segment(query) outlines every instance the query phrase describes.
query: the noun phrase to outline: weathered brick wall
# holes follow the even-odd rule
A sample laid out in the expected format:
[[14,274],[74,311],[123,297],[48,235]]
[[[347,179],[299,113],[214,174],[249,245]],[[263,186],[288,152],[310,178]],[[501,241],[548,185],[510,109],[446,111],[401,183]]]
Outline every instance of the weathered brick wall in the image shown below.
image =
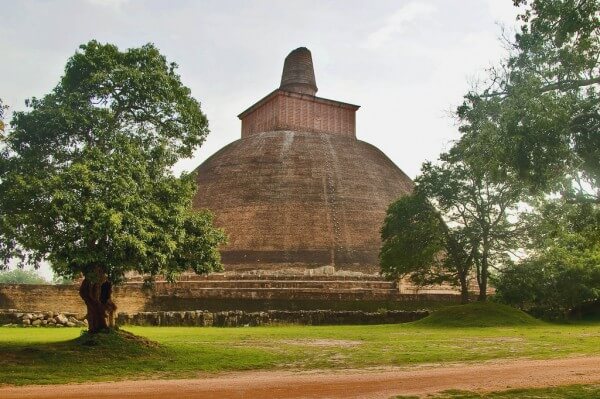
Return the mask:
[[[119,312],[134,313],[139,312],[201,310],[218,311],[241,310],[247,311],[282,310],[315,310],[319,309],[375,311],[379,309],[433,309],[445,303],[459,301],[458,295],[448,294],[402,294],[391,290],[334,288],[313,290],[298,288],[267,288],[259,289],[222,287],[208,288],[198,282],[173,284],[157,283],[153,289],[144,289],[141,284],[126,284],[115,288],[114,297]],[[30,311],[48,311],[76,313],[80,315],[85,314],[85,307],[78,294],[78,287],[74,285],[57,286],[53,285],[22,285],[0,284],[0,309],[16,309]]]
[[197,190],[193,207],[210,209],[215,215],[215,223],[229,235],[229,243],[221,249],[226,270],[282,269],[297,265],[302,267],[331,265],[339,269],[361,271],[365,273],[379,272],[378,255],[381,244],[380,231],[388,206],[401,196],[411,192],[413,183],[394,163],[375,147],[364,142],[334,135],[305,132],[279,131],[258,134],[233,142],[205,161],[197,170]]
[[[38,285],[0,284],[0,308],[9,309],[18,309],[32,311],[43,311],[48,310],[81,314],[86,314],[85,306],[79,295],[77,286],[73,285]],[[137,312],[146,310],[146,305],[151,302],[152,293],[141,290],[139,286],[132,287],[128,286],[120,286],[115,289],[114,294],[115,300],[118,305],[120,311],[129,312]]]
[[279,114],[278,110],[280,101],[278,95],[273,95],[258,107],[254,110],[242,118],[242,137],[244,137],[259,132],[274,130],[279,123]]
[[242,122],[242,138],[259,133],[280,130],[287,130],[333,134],[344,137],[356,138],[356,111],[358,107],[353,105],[307,95],[277,90],[240,115]]
[[285,59],[280,88],[287,91],[315,95],[318,90],[315,77],[311,53],[306,47],[301,47],[292,51]]

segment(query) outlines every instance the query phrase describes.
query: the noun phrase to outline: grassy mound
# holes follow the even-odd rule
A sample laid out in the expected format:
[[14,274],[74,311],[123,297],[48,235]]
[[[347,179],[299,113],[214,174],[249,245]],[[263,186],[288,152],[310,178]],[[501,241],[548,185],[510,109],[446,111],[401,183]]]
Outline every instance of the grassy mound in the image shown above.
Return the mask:
[[109,330],[105,332],[101,332],[96,334],[90,334],[84,331],[81,336],[71,341],[73,344],[90,347],[97,347],[102,349],[115,350],[125,350],[128,352],[134,351],[138,349],[144,350],[158,347],[158,343],[136,335],[126,331],[115,329],[117,330]]
[[512,326],[538,325],[542,322],[519,310],[508,306],[495,303],[480,303],[475,303],[447,307],[434,312],[429,316],[412,324],[414,325],[438,327],[489,327]]

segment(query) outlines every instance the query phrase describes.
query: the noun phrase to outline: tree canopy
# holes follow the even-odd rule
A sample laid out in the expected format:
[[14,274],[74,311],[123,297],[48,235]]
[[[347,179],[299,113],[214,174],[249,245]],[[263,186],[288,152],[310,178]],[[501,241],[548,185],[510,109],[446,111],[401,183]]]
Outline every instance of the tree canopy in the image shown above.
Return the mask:
[[529,241],[527,247],[530,253],[523,261],[510,263],[495,280],[498,298],[504,302],[539,315],[554,318],[566,318],[573,310],[600,300],[600,209],[589,202],[579,203],[568,202],[562,199],[542,199],[535,209],[525,220]]
[[456,147],[466,161],[476,163],[497,182],[521,180],[536,197],[530,197],[531,216],[525,219],[528,242],[521,246],[527,255],[512,260],[500,273],[496,282],[499,298],[521,307],[556,316],[588,301],[597,301],[600,288],[598,246],[600,239],[600,147],[600,3],[596,0],[514,0],[515,5],[525,7],[519,17],[520,25],[514,39],[507,39],[508,54],[497,67],[491,69],[486,80],[467,94],[457,112],[461,135]]
[[[206,211],[192,211],[191,204],[195,183],[193,174],[173,175],[172,168],[179,158],[191,156],[194,149],[202,144],[208,132],[208,122],[198,103],[176,73],[177,65],[167,61],[152,44],[121,51],[116,46],[92,41],[84,45],[68,60],[64,74],[53,91],[43,97],[27,100],[28,111],[14,113],[9,133],[5,135],[0,160],[0,251],[5,263],[12,258],[35,265],[46,259],[58,275],[68,279],[83,274],[87,292],[82,288],[82,296],[88,305],[88,321],[93,316],[89,301],[99,299],[101,290],[104,303],[112,285],[122,280],[126,272],[133,271],[152,277],[162,273],[171,279],[178,273],[189,269],[202,273],[220,269],[219,245],[225,241],[224,232],[212,226],[212,215]],[[105,327],[100,319],[99,328]]]
[[521,232],[518,222],[510,219],[510,213],[515,211],[522,194],[522,186],[515,181],[499,182],[492,179],[489,174],[478,169],[478,165],[463,161],[460,154],[454,151],[441,155],[441,161],[436,164],[425,162],[416,181],[415,193],[411,196],[400,199],[390,206],[382,231],[383,244],[380,257],[383,272],[391,277],[411,276],[412,280],[419,284],[449,281],[461,286],[464,301],[468,296],[468,281],[471,275],[475,275],[479,286],[479,300],[485,300],[487,295],[489,271],[490,267],[498,268],[506,261],[507,255],[516,245],[516,240]]
[[0,97],[0,133],[5,131],[4,116],[5,112],[8,107],[4,104],[2,99]]
[[460,284],[463,302],[467,302],[469,297],[468,285],[473,263],[472,254],[466,253],[466,246],[460,242],[461,238],[459,234],[446,226],[442,217],[423,194],[417,191],[410,195],[402,197],[389,206],[382,230],[382,245],[380,253],[380,263],[382,272],[387,278],[398,280],[406,276],[414,283],[420,286],[449,282],[456,285]]
[[495,171],[500,179],[508,171],[516,171],[532,190],[539,192],[561,191],[565,193],[576,191],[598,201],[600,185],[600,141],[598,134],[600,127],[600,65],[597,58],[600,53],[600,2],[596,0],[552,0],[536,1],[514,0],[515,5],[528,5],[520,16],[521,25],[514,39],[508,42],[509,54],[498,67],[491,69],[487,80],[465,96],[465,101],[457,111],[463,135],[461,145],[469,150],[470,156],[474,158],[484,154],[489,169]]

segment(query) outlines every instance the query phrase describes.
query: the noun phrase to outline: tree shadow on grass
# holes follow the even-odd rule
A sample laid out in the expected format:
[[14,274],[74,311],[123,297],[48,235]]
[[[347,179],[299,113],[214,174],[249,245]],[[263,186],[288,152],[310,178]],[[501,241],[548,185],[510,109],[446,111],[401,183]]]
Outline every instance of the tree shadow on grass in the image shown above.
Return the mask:
[[1,344],[0,349],[0,384],[20,385],[33,384],[45,384],[105,380],[109,378],[136,378],[161,370],[161,365],[169,359],[166,350],[157,343],[124,331],[111,331],[92,335],[85,333],[74,339],[49,343],[30,343],[8,342]]

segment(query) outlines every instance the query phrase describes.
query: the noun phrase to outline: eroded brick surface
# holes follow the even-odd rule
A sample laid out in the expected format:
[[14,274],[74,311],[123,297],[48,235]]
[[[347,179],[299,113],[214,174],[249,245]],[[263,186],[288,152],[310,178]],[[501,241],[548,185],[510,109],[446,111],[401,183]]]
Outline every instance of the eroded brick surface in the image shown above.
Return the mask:
[[224,147],[197,168],[198,190],[194,200],[194,207],[210,209],[216,216],[216,224],[224,229],[229,236],[229,244],[222,249],[222,258],[227,270],[280,269],[292,267],[308,268],[327,265],[340,269],[371,273],[378,272],[378,254],[381,243],[379,233],[388,206],[399,197],[411,192],[414,183],[376,147],[356,139],[356,113],[358,106],[315,96],[317,89],[310,50],[302,47],[291,52],[285,60],[281,86],[237,116],[242,120],[242,138]]
[[330,134],[292,131],[278,131],[256,134],[233,142],[205,161],[197,170],[198,191],[194,200],[195,208],[208,208],[215,213],[217,225],[224,228],[229,237],[229,244],[221,249],[226,269],[282,268],[302,264],[309,266],[333,265],[338,269],[342,269],[376,272],[378,251],[381,244],[379,232],[389,203],[412,191],[413,183],[393,162],[374,146],[358,140]]

